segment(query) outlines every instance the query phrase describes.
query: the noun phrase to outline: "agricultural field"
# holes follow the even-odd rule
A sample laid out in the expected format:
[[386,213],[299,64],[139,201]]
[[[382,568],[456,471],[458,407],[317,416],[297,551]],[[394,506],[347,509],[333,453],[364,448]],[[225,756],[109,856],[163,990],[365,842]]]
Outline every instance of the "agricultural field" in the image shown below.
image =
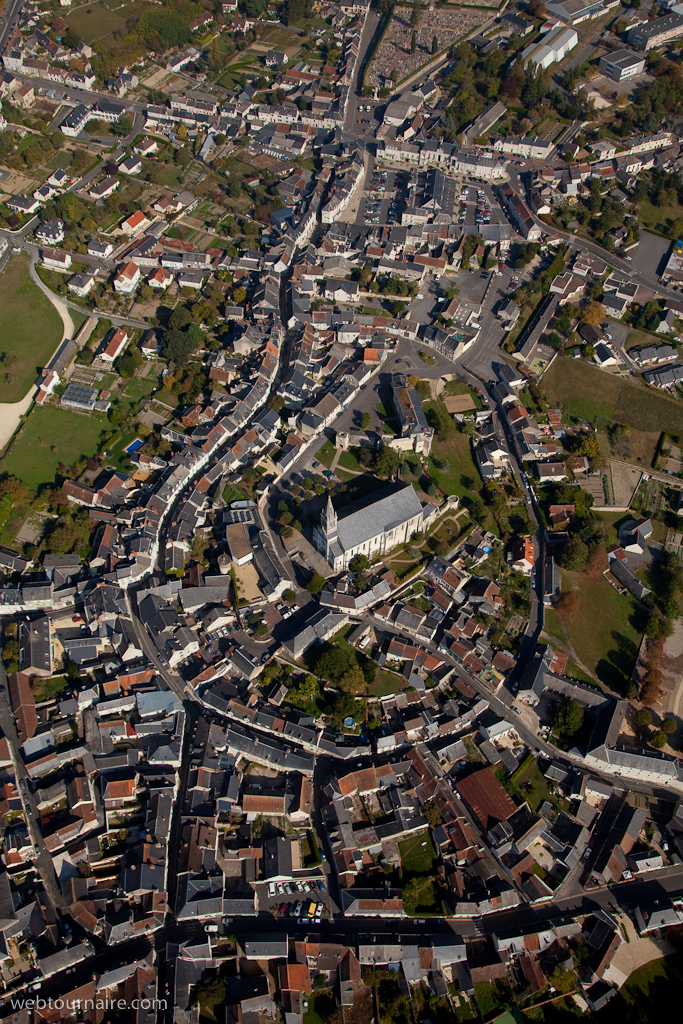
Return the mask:
[[28,267],[28,256],[13,256],[0,276],[0,402],[8,403],[18,402],[25,396],[41,370],[49,361],[62,339],[63,327],[60,315],[49,300],[30,279]]

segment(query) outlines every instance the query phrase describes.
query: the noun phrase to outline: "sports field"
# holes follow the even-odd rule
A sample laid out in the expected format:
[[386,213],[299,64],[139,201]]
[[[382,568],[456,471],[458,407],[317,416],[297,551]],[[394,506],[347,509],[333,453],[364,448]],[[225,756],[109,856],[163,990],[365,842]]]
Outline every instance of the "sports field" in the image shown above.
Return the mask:
[[42,369],[49,361],[62,339],[63,325],[60,315],[49,300],[30,279],[28,256],[12,256],[0,277],[0,403],[12,403],[20,401],[27,393]]

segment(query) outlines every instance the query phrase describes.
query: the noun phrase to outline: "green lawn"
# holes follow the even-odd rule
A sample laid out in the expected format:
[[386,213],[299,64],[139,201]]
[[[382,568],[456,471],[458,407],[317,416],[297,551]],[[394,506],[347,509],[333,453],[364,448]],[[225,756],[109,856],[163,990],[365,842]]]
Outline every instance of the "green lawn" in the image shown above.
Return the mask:
[[35,678],[31,680],[31,687],[36,703],[47,701],[62,694],[69,684],[69,680],[63,676],[46,679]]
[[[520,766],[504,783],[506,790],[520,801],[527,801],[532,811],[536,813],[544,801],[548,800],[554,803],[558,803],[551,795],[545,778],[540,770],[537,761],[534,757],[528,757]],[[531,789],[525,789],[528,785]]]
[[[629,594],[619,595],[602,576],[592,579],[585,575],[562,570],[562,590],[576,589],[580,599],[579,611],[574,618],[562,620],[578,658],[605,685],[622,693],[630,677],[642,637],[641,626],[642,614],[635,599]],[[561,640],[564,635],[557,614],[553,613],[548,616],[547,628]]]
[[135,2],[120,6],[113,10],[108,9],[97,0],[85,6],[81,6],[66,16],[69,25],[73,27],[84,41],[89,43],[101,39],[124,25],[128,19],[150,9],[147,3]]
[[0,464],[0,470],[20,478],[33,490],[45,483],[53,483],[58,471],[58,465],[63,462],[68,468],[83,456],[92,456],[98,452],[100,436],[104,428],[103,420],[70,411],[60,407],[35,407],[10,450]]
[[606,429],[615,421],[642,431],[653,432],[665,429],[675,434],[683,433],[683,404],[653,389],[636,386],[619,377],[607,373],[582,361],[565,357],[556,360],[550,370],[544,377],[544,386],[550,406],[558,406],[569,415],[586,419],[595,426]]
[[[447,494],[457,494],[461,499],[467,496],[474,500],[477,496],[482,483],[480,475],[472,454],[471,440],[466,434],[457,432],[452,439],[445,441],[434,440],[431,454],[441,461],[448,460],[451,467],[447,470],[437,470],[430,459],[430,473]],[[429,403],[425,403],[425,408],[429,408]]]
[[313,992],[308,995],[308,1008],[303,1017],[303,1024],[324,1024],[329,1018],[337,1015],[337,1008],[333,992],[330,988],[325,990]]
[[436,860],[436,854],[430,834],[426,832],[409,838],[398,844],[404,875],[423,875],[432,871]]
[[323,446],[318,451],[315,456],[315,461],[319,462],[327,469],[329,469],[334,458],[336,449],[331,441],[327,440]]
[[672,206],[656,207],[648,201],[642,201],[638,207],[638,218],[642,227],[668,236],[669,229],[676,220],[683,221],[683,206],[676,204]]
[[610,1001],[597,1017],[601,1024],[620,1024],[624,1021],[648,1021],[656,1019],[676,1020],[680,1011],[680,992],[683,981],[683,953],[676,953],[669,956],[652,960],[632,973],[616,998]]
[[20,401],[26,394],[36,379],[41,368],[45,367],[56,350],[62,338],[63,326],[60,315],[49,300],[30,279],[28,269],[28,257],[21,255],[11,257],[0,278],[0,402],[11,403]]
[[143,378],[136,378],[129,381],[125,387],[125,393],[128,398],[138,401],[142,398],[148,396],[154,391],[157,386],[157,381],[154,376]]
[[375,682],[368,687],[368,695],[378,697],[386,696],[406,689],[407,685],[407,680],[403,676],[382,669],[379,671]]
[[359,472],[364,471],[356,456],[352,451],[345,451],[340,456],[337,464],[348,470]]

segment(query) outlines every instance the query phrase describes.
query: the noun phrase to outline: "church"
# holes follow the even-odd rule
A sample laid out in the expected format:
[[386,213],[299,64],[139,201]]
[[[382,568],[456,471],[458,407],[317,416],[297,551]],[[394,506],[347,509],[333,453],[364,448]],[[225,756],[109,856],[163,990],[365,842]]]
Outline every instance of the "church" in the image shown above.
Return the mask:
[[424,529],[425,513],[414,489],[410,484],[392,484],[349,505],[337,515],[330,496],[322,512],[320,522],[313,530],[313,544],[324,556],[336,572],[346,570],[354,556],[361,554],[370,558],[381,556],[394,547],[409,540],[413,534]]

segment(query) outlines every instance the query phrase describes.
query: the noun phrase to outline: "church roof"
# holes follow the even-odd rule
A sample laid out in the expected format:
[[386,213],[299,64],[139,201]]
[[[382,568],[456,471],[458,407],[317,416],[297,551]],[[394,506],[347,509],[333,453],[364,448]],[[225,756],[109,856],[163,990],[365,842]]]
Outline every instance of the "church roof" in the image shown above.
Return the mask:
[[375,493],[371,501],[366,497],[348,506],[337,514],[337,534],[344,550],[349,550],[381,534],[386,533],[416,516],[422,514],[422,506],[412,485],[408,484],[392,484]]

